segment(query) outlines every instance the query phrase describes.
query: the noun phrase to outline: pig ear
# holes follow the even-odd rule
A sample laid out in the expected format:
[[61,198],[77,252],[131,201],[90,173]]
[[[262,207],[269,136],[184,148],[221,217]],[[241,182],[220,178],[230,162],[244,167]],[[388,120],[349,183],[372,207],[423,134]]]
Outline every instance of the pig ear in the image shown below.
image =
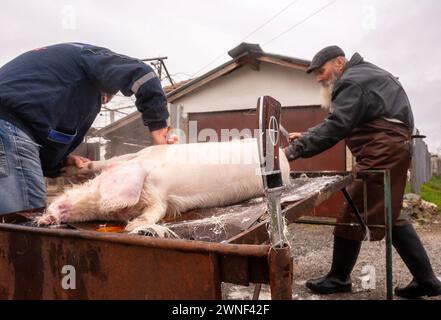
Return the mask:
[[138,163],[124,163],[126,164],[110,168],[102,173],[100,177],[99,190],[100,197],[98,206],[101,210],[112,211],[130,207],[138,203],[147,173]]

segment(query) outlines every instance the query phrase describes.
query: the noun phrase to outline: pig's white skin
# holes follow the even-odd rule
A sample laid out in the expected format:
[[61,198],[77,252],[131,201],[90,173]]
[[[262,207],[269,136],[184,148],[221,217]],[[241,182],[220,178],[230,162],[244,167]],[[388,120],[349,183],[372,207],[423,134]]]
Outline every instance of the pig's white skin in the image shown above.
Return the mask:
[[[150,231],[160,236],[171,236],[169,230],[156,224],[167,215],[175,216],[191,209],[229,205],[263,195],[264,190],[260,173],[256,139],[229,142],[150,146],[137,153],[114,158],[99,164],[105,168],[99,176],[83,184],[74,186],[55,199],[48,207],[46,213],[37,219],[38,225],[44,225],[97,220],[112,221],[129,221],[126,227],[126,231],[134,233],[141,231]],[[289,184],[289,164],[282,150],[280,150],[280,165],[284,184]]]

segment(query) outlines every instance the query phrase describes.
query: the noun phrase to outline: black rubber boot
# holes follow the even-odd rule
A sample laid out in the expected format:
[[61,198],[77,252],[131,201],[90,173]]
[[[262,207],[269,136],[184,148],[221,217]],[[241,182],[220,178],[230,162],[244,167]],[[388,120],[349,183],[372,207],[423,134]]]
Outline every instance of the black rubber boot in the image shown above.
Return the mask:
[[350,292],[352,289],[352,284],[350,275],[358,257],[361,246],[361,241],[349,240],[335,236],[334,237],[333,259],[330,272],[326,276],[316,279],[308,280],[305,285],[311,290],[317,293],[324,294],[330,294],[342,292]]
[[393,245],[413,276],[413,280],[405,287],[399,287],[395,288],[395,293],[397,296],[409,299],[413,299],[425,296],[434,296],[441,295],[441,282],[434,273],[429,259],[419,237],[411,224],[401,226],[395,226],[392,231],[392,235]]

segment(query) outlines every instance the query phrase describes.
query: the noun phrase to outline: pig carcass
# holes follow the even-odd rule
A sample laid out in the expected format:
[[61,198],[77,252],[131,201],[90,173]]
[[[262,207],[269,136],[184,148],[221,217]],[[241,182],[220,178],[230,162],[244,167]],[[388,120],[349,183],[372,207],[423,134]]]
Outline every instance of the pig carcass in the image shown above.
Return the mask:
[[[106,221],[128,221],[125,231],[132,233],[144,233],[162,236],[172,236],[172,231],[156,224],[167,215],[174,217],[191,209],[230,205],[263,195],[263,188],[256,139],[247,139],[228,142],[161,145],[148,147],[136,153],[114,158],[106,161],[91,162],[83,171],[102,171],[97,177],[83,184],[74,186],[55,199],[48,207],[45,213],[35,221],[40,225],[46,225],[97,220]],[[280,165],[285,186],[289,182],[289,164],[282,150],[280,150]]]

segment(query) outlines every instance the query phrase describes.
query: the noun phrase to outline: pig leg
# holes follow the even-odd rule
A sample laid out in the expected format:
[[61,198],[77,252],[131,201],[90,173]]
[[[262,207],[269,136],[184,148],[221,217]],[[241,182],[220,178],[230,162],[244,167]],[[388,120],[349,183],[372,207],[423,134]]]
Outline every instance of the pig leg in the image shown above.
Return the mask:
[[46,213],[42,215],[35,218],[34,217],[34,221],[38,226],[53,225],[59,225],[61,221],[59,214],[50,214]]
[[168,228],[155,224],[160,220],[165,217],[167,209],[167,205],[160,197],[157,192],[149,192],[143,199],[149,199],[147,207],[143,210],[142,214],[128,223],[125,230],[132,234],[149,235],[161,237],[174,238],[179,238],[179,236]]
[[[84,213],[77,210],[72,199],[76,199],[79,203],[83,202],[92,203],[94,200],[94,195],[93,188],[88,187],[93,183],[89,182],[81,186],[67,190],[65,193],[58,197],[48,206],[43,215],[39,216],[34,219],[35,223],[39,226],[52,225],[58,225],[62,223],[85,221],[89,218],[92,213],[87,211],[85,207]],[[95,209],[92,206],[91,209]]]
[[131,160],[138,156],[137,152],[132,154],[128,154],[117,157],[107,160],[97,161],[93,161],[89,162],[86,166],[80,169],[75,166],[67,166],[62,169],[62,176],[66,177],[70,177],[78,175],[87,175],[96,174],[117,163]]
[[166,211],[164,207],[160,206],[153,206],[148,208],[138,217],[128,223],[125,230],[132,234],[147,235],[156,236],[162,238],[179,238],[179,236],[168,228],[160,225],[156,224],[156,222],[162,219],[165,215]]

